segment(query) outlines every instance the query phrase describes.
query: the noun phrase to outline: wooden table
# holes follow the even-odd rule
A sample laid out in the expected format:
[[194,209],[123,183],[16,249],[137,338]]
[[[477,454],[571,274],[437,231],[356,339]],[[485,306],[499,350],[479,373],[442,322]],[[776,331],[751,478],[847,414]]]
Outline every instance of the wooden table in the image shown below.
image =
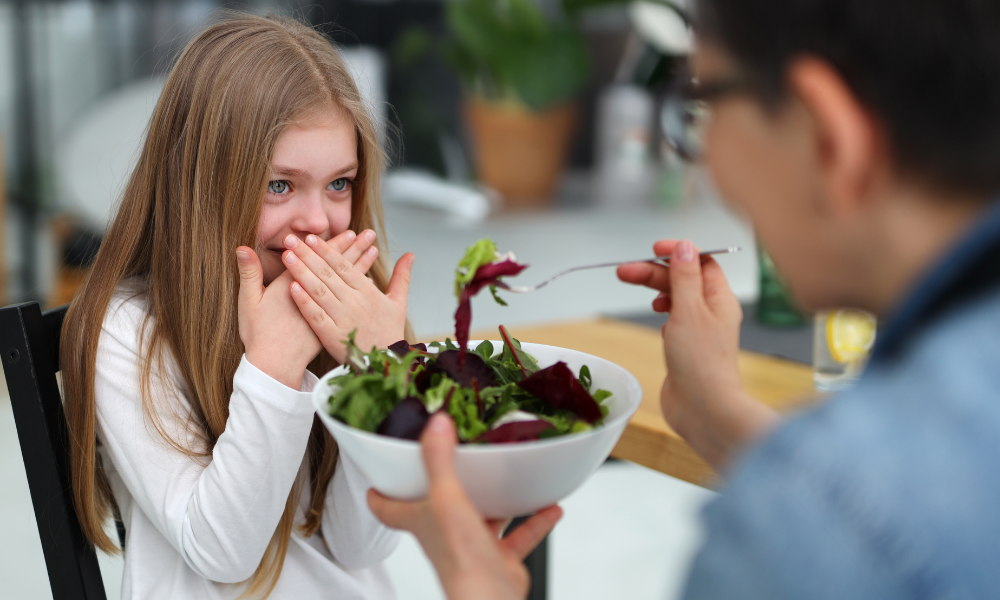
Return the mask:
[[[659,330],[609,318],[601,318],[548,325],[509,328],[512,335],[520,341],[538,343],[574,349],[607,359],[623,367],[636,376],[643,388],[643,401],[612,453],[614,457],[634,462],[689,482],[710,488],[717,478],[715,472],[664,422],[659,405],[660,388],[666,373]],[[794,362],[743,350],[740,356],[740,369],[746,390],[754,397],[783,413],[805,405],[817,396],[813,388],[811,367]],[[491,339],[496,337],[496,332],[480,332],[471,339]]]

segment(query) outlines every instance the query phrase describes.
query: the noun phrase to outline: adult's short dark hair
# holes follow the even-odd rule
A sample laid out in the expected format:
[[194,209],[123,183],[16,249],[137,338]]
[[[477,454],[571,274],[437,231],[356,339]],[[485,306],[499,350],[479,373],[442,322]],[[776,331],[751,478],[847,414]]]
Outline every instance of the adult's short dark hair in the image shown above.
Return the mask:
[[934,185],[958,192],[985,194],[1000,192],[1000,0],[698,0],[696,19],[700,35],[724,48],[749,77],[764,104],[775,105],[787,96],[786,69],[793,57],[810,54],[828,62],[839,72],[859,100],[878,116],[888,131],[897,167]]

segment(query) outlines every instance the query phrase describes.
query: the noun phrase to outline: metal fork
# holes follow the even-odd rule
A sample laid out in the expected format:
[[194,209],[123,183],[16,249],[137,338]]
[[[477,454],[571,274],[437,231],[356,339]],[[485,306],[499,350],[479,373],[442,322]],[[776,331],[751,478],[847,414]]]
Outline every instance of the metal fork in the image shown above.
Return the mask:
[[[505,290],[515,293],[527,293],[535,291],[545,286],[551,282],[573,272],[584,270],[617,266],[626,264],[644,262],[665,266],[669,266],[670,255],[664,255],[655,257],[651,259],[643,259],[613,262],[580,266],[575,267],[556,274],[536,285],[532,286],[515,286],[500,284]],[[704,256],[720,254],[728,254],[740,251],[742,247],[733,247],[700,252],[698,256]]]

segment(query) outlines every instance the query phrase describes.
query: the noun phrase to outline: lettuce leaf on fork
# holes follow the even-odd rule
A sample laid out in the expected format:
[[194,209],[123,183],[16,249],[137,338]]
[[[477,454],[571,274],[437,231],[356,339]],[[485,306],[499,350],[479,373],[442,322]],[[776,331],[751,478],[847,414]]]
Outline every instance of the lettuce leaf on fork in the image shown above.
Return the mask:
[[458,349],[458,365],[463,365],[467,351],[468,336],[472,318],[471,298],[488,285],[495,301],[503,306],[507,304],[497,295],[497,288],[508,287],[500,278],[517,275],[528,266],[517,262],[513,254],[500,255],[494,242],[489,239],[482,239],[467,249],[456,270],[455,293],[460,302],[455,314],[456,338]]
[[482,266],[496,261],[500,256],[496,244],[491,240],[487,238],[478,241],[468,248],[464,256],[460,261],[456,269],[455,288],[455,295],[460,298],[464,287],[472,281],[478,269]]

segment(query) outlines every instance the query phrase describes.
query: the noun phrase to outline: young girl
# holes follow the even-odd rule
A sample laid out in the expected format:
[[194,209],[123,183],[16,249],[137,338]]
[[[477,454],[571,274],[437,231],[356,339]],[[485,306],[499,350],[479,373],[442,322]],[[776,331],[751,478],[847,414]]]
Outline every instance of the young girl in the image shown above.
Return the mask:
[[[385,598],[393,596],[382,562],[394,549],[398,536],[374,520],[365,503],[366,483],[315,418],[308,393],[320,375],[344,357],[343,338],[356,328],[362,344],[383,346],[403,338],[411,254],[401,258],[390,281],[373,242],[382,226],[378,190],[383,157],[374,125],[342,61],[326,39],[295,21],[230,14],[196,37],[179,56],[152,117],[143,149],[88,280],[66,316],[61,358],[72,453],[73,494],[79,519],[87,537],[105,553],[119,550],[103,527],[113,515],[124,527],[124,598]],[[297,247],[303,259],[295,260],[285,246]],[[298,283],[283,265],[294,264]]]

